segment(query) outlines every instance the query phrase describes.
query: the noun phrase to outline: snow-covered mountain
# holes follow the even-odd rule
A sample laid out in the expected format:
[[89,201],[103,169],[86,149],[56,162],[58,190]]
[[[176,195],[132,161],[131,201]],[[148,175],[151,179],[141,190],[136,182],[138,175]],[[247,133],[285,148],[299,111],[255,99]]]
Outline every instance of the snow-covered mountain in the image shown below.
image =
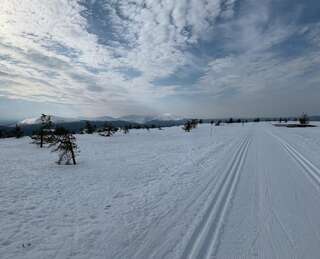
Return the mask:
[[133,115],[129,115],[125,116],[119,117],[120,120],[132,122],[139,123],[144,123],[148,121],[152,120],[153,117],[151,116],[134,115]]
[[165,113],[165,114],[154,116],[153,120],[169,121],[174,120],[181,120],[185,118],[183,118],[169,113]]
[[[91,121],[114,121],[119,120],[137,123],[142,123],[140,124],[146,123],[150,121],[170,121],[179,120],[183,119],[183,118],[167,113],[166,114],[158,115],[149,115],[145,116],[141,115],[129,115],[116,118],[114,117],[109,116],[93,117],[85,117],[69,118],[50,115],[53,123],[60,123],[73,122],[86,120]],[[32,118],[27,118],[19,122],[18,123],[18,124],[23,125],[29,125],[40,124],[41,122],[41,117],[36,117]]]
[[140,123],[145,123],[151,121],[166,121],[179,120],[183,119],[183,118],[167,113],[166,114],[158,115],[149,115],[145,116],[141,115],[133,115],[123,116],[118,119],[120,119],[126,121]]
[[102,116],[100,117],[95,117],[85,118],[85,120],[96,121],[114,121],[118,119],[110,116]]
[[[23,125],[29,125],[40,124],[41,122],[41,117],[36,117],[32,118],[27,118],[19,122],[18,123],[18,124]],[[51,117],[51,121],[54,123],[61,123],[77,121],[77,119],[71,118],[60,117],[58,116],[50,115]]]

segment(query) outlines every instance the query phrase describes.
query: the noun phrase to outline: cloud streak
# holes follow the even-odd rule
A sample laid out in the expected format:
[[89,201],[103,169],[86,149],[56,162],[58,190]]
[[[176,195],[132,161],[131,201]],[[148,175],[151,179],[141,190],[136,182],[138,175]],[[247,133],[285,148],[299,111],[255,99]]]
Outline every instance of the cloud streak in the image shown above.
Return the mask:
[[[188,103],[188,96],[210,96],[214,98],[252,94],[271,89],[276,92],[280,88],[298,87],[298,83],[305,82],[305,89],[319,83],[319,78],[315,72],[319,67],[319,23],[315,22],[305,24],[286,21],[280,17],[273,17],[273,1],[229,0],[183,0],[179,1],[161,0],[157,1],[145,0],[87,0],[75,1],[54,0],[47,2],[36,0],[23,1],[13,0],[3,0],[0,18],[0,64],[1,96],[36,102],[50,102],[79,107],[79,112],[89,115],[121,115],[127,113],[145,112],[149,110],[153,112],[169,112],[163,108],[170,98],[180,98],[181,102]],[[301,51],[297,54],[286,53],[286,46],[292,39],[299,37],[305,45],[294,44]],[[179,114],[184,112],[173,102],[166,107]]]

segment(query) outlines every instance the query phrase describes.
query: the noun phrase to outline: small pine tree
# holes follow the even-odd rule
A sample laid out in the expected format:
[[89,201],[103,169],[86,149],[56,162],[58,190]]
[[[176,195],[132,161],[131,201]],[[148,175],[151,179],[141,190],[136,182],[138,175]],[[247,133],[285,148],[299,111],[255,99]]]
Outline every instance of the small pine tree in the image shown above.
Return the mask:
[[37,132],[33,132],[32,138],[34,143],[40,146],[41,149],[45,143],[50,143],[52,139],[52,134],[53,128],[52,130],[53,124],[51,120],[51,116],[43,114],[42,114],[40,118],[41,124],[40,128]]
[[59,164],[64,163],[67,165],[71,164],[71,161],[75,166],[76,164],[76,156],[79,152],[78,147],[76,141],[76,137],[63,128],[60,128],[58,132],[55,132],[53,144],[52,142],[49,147],[53,147],[52,152],[58,152],[59,154],[59,158],[57,162]]
[[13,132],[15,137],[17,138],[21,138],[23,136],[23,132],[21,128],[17,123],[14,130],[14,132]]
[[88,134],[92,134],[94,132],[94,128],[89,121],[86,121],[85,124],[85,132]]
[[196,119],[192,119],[191,122],[192,129],[193,129],[197,128],[199,121]]
[[129,126],[124,126],[122,129],[124,134],[128,134],[129,132]]
[[181,128],[186,132],[190,132],[191,131],[193,127],[192,126],[191,121],[186,121],[188,122],[185,122],[184,126]]
[[299,117],[299,121],[301,125],[305,125],[309,124],[309,118],[307,114],[305,113],[304,113]]

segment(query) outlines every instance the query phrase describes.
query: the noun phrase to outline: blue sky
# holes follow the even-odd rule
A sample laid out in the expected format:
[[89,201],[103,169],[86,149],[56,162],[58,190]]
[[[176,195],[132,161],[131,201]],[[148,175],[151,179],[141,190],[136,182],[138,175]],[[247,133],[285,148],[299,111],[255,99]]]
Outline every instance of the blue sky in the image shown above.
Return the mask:
[[47,113],[63,116],[119,116],[129,114],[158,114],[169,113],[181,116],[213,117],[246,116],[276,116],[297,115],[303,113],[320,114],[320,2],[316,0],[165,0],[52,0],[48,1],[32,0],[1,0],[0,19],[0,119],[21,118]]

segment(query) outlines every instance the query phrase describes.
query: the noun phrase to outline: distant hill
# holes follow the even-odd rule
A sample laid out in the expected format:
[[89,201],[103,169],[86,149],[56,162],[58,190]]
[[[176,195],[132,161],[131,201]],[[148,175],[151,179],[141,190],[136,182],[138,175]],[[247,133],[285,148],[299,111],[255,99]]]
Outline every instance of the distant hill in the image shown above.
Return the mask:
[[[86,117],[72,118],[68,118],[51,115],[51,120],[52,122],[57,124],[73,122],[87,121],[96,122],[103,122],[110,121],[108,122],[124,121],[133,123],[146,124],[146,123],[150,124],[150,122],[154,123],[157,122],[174,121],[178,121],[182,120],[182,118],[174,115],[168,114],[164,114],[162,115],[147,116],[139,115],[129,115],[116,118],[110,116],[92,117],[93,118]],[[27,118],[18,122],[19,125],[30,125],[41,124],[41,117],[39,116],[40,117],[31,118]]]
[[[54,126],[59,127],[63,127],[74,133],[80,133],[83,128],[84,128],[87,120],[80,120],[82,121],[62,122],[54,123]],[[41,125],[39,124],[22,124],[20,125],[25,135],[31,135],[33,131],[35,131],[39,129]],[[135,126],[139,126],[140,124],[123,121],[113,121],[108,123],[112,123],[113,126],[118,127],[122,127],[128,125]],[[91,124],[95,127],[100,128],[98,127],[103,127],[106,122],[104,121],[90,121]]]
[[[78,120],[74,118],[68,118],[62,117],[51,115],[50,114],[52,123],[60,123],[73,122]],[[23,120],[18,122],[19,125],[28,125],[41,124],[41,117],[38,117],[34,118],[27,118]]]
[[[73,132],[78,133],[82,130],[85,126],[86,121],[90,121],[93,126],[100,128],[106,123],[112,123],[113,126],[118,127],[128,126],[130,125],[134,127],[142,127],[146,126],[151,127],[167,127],[183,125],[188,119],[179,118],[179,117],[168,114],[152,116],[131,115],[125,116],[118,118],[107,116],[91,118],[68,118],[56,116],[50,116],[55,126],[61,126]],[[31,135],[33,131],[38,130],[41,122],[40,117],[36,118],[28,118],[17,122],[21,127],[25,135]],[[0,130],[9,132],[15,127],[16,123],[11,120],[9,125],[7,120],[6,124],[0,124]],[[310,121],[320,121],[320,116],[310,116]],[[279,120],[276,118],[260,118],[261,121]],[[211,120],[217,120],[217,119],[203,119],[203,123],[210,123]],[[255,119],[246,118],[249,122]],[[218,120],[224,121],[229,119],[220,119]],[[235,122],[238,118],[233,118]],[[289,119],[293,120],[293,117]]]

